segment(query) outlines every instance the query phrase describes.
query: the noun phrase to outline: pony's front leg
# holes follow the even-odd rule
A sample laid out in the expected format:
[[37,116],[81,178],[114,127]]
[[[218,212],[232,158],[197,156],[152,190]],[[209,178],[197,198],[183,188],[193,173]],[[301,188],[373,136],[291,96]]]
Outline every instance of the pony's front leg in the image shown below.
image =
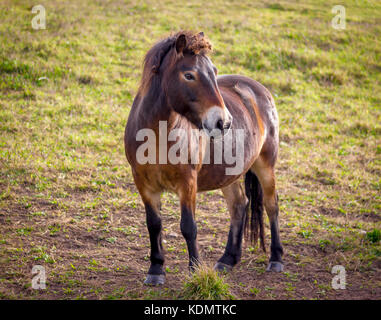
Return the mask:
[[162,244],[162,225],[160,211],[160,193],[157,193],[148,195],[142,197],[145,206],[146,214],[146,221],[149,233],[151,248],[150,259],[151,263],[146,280],[145,279],[144,284],[151,285],[160,285],[164,284],[165,280],[165,273],[163,269],[164,260],[164,256]]
[[189,255],[189,265],[190,271],[193,271],[195,266],[199,261],[199,257],[197,239],[197,226],[195,220],[195,214],[197,185],[196,181],[187,181],[186,186],[183,187],[179,194],[180,198],[181,212],[181,217],[180,228],[183,235],[186,241]]

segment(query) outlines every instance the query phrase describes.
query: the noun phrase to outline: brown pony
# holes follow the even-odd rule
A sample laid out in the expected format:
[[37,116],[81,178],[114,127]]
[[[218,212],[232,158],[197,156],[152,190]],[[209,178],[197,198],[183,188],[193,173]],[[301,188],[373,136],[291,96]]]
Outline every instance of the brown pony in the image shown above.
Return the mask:
[[[280,242],[278,220],[278,198],[275,184],[274,167],[278,152],[278,119],[274,101],[269,91],[261,84],[249,78],[238,75],[229,75],[217,76],[217,70],[207,55],[211,50],[211,44],[202,32],[195,34],[185,30],[156,43],[145,56],[143,73],[140,87],[132,105],[125,131],[125,151],[127,159],[131,166],[134,180],[145,206],[147,225],[151,244],[150,265],[145,284],[156,285],[164,283],[165,279],[160,208],[160,195],[165,190],[173,191],[179,196],[181,208],[180,228],[188,247],[190,269],[192,270],[199,260],[198,248],[196,239],[197,231],[195,220],[196,192],[221,188],[229,209],[231,220],[231,225],[225,252],[215,265],[215,269],[228,271],[239,262],[242,251],[242,239],[244,234],[248,236],[254,244],[260,239],[261,247],[265,252],[263,214],[264,207],[269,219],[271,230],[271,255],[267,270],[279,272],[283,270],[282,254],[283,250]],[[234,132],[240,129],[244,132],[243,166],[239,173],[226,175],[226,168],[230,166],[224,160],[220,163],[180,163],[174,164],[161,161],[159,152],[154,153],[154,161],[143,163],[137,159],[137,152],[143,141],[136,136],[141,129],[149,129],[157,136],[161,134],[159,125],[163,120],[167,125],[167,134],[175,128],[183,129],[191,136],[194,130],[204,131],[213,130],[221,133],[220,137],[212,135],[209,140],[202,138],[197,141],[197,148],[190,146],[187,152],[188,159],[196,153],[202,160],[209,145],[212,157],[216,146],[211,146],[217,139],[226,140],[226,132]],[[153,144],[158,149],[163,148],[157,139]],[[245,192],[240,181],[244,175]],[[168,141],[168,148],[176,142]],[[237,150],[237,145],[233,143],[233,152]]]

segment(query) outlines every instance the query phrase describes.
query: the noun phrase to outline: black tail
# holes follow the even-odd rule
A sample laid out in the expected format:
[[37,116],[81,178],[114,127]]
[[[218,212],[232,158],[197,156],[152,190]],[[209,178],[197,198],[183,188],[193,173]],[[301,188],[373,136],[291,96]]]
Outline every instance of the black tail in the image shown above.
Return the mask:
[[245,176],[245,193],[249,200],[248,211],[246,215],[245,228],[245,238],[250,239],[251,243],[255,246],[260,238],[260,245],[265,253],[266,252],[264,235],[263,206],[263,194],[261,186],[259,181],[256,175],[249,170]]

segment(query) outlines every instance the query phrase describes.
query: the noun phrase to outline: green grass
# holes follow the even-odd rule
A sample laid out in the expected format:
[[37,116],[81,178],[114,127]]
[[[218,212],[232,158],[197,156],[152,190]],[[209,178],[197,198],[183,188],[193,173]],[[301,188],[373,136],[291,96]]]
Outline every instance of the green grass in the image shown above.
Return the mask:
[[[336,298],[345,293],[349,298],[380,298],[381,283],[377,279],[380,258],[381,184],[381,45],[381,4],[377,1],[346,1],[346,30],[336,30],[331,27],[333,1],[234,1],[213,0],[203,3],[193,0],[180,4],[175,0],[137,2],[131,1],[41,1],[46,10],[46,30],[32,30],[31,25],[33,4],[28,1],[0,0],[0,253],[0,298],[63,298],[113,299],[180,298],[189,258],[179,228],[179,208],[177,198],[171,193],[163,193],[162,204],[167,254],[168,288],[149,291],[141,285],[148,267],[149,242],[142,203],[132,180],[131,171],[124,156],[123,135],[130,108],[139,84],[143,56],[155,41],[181,29],[203,30],[215,46],[212,59],[220,74],[237,73],[254,78],[270,89],[274,96],[280,118],[280,150],[276,173],[279,196],[281,237],[285,248],[286,272],[300,275],[295,283],[285,275],[270,276],[264,270],[268,258],[256,248],[244,247],[243,260],[234,273],[224,278],[234,296],[244,299],[307,298]],[[219,190],[198,195],[197,219],[202,258],[212,265],[221,255],[227,240],[229,217]],[[352,286],[343,293],[327,289],[332,277],[329,269],[338,264],[345,265]],[[34,263],[47,266],[48,288],[43,292],[27,289]],[[313,284],[318,271],[320,287]],[[168,237],[173,232],[179,236]]]
[[366,236],[369,241],[373,243],[377,243],[381,241],[381,230],[379,229],[373,229],[373,230],[366,233]]
[[234,299],[234,297],[231,293],[229,289],[229,285],[227,284],[222,276],[211,268],[204,264],[199,264],[195,270],[185,281],[183,291],[181,295],[184,299],[199,300],[217,300]]

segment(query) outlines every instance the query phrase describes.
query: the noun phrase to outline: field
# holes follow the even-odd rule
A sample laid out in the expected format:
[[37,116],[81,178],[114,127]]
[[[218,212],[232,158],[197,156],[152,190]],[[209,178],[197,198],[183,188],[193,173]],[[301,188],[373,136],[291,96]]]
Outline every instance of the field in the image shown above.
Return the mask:
[[[177,197],[169,192],[162,195],[162,205],[167,281],[163,288],[144,287],[143,282],[149,266],[149,241],[143,206],[124,154],[123,135],[130,108],[139,84],[144,54],[158,40],[180,29],[203,30],[215,46],[212,60],[221,74],[237,73],[249,76],[264,84],[274,95],[280,119],[280,153],[276,171],[280,202],[280,230],[285,252],[285,272],[277,274],[265,272],[268,257],[260,249],[245,245],[241,263],[224,279],[235,299],[381,299],[381,248],[380,239],[381,217],[381,4],[377,1],[345,1],[347,27],[341,31],[332,27],[334,1],[233,1],[211,0],[202,4],[193,0],[182,3],[173,0],[140,2],[136,1],[39,1],[46,9],[46,30],[35,30],[31,27],[33,2],[0,0],[0,299],[183,299],[184,278],[188,275],[186,246],[179,227],[180,211]],[[212,266],[222,253],[227,240],[229,216],[221,190],[198,194],[197,209],[198,239],[202,258],[206,265]],[[46,270],[46,289],[34,290],[31,286],[33,265],[42,265]],[[346,270],[346,289],[332,289],[332,267],[341,264]],[[267,224],[266,241],[270,244],[270,232]]]

